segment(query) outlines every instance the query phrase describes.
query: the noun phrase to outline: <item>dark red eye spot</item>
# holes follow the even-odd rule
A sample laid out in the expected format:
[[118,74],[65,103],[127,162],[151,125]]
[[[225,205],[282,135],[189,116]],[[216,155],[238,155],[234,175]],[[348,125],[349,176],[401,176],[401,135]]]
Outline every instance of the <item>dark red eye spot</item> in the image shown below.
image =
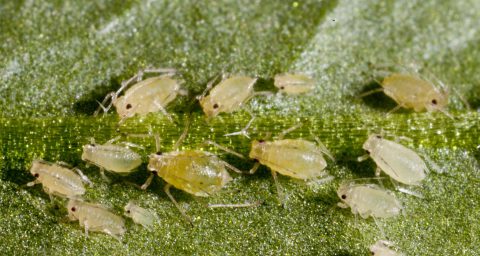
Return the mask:
[[382,137],[383,136],[377,135],[376,138],[381,139]]
[[282,90],[286,88],[283,86],[280,87],[281,91]]
[[35,172],[34,177],[38,178],[40,176],[38,175],[40,174],[36,173]]
[[370,154],[370,151],[368,150],[365,151],[367,152],[365,153]]
[[219,106],[216,102],[213,106],[214,109],[217,109]]
[[437,103],[437,100],[435,99],[434,99],[430,102],[434,105],[438,104]]
[[129,214],[132,212],[129,210],[125,211]]
[[266,141],[264,140],[259,140],[258,142],[260,143],[264,143]]
[[72,212],[75,212],[76,210],[75,206],[74,208],[73,206],[71,209]]
[[131,104],[127,104],[126,107],[126,109],[128,109],[132,108],[132,105]]
[[160,151],[156,152],[156,155],[160,155],[164,154]]
[[342,195],[341,197],[342,199],[346,199],[348,197],[346,195]]

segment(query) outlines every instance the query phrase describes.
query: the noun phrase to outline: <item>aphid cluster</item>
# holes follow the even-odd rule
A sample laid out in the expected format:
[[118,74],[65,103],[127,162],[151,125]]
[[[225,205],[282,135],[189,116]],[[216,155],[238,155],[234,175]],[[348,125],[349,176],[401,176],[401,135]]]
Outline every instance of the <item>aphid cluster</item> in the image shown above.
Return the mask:
[[[207,197],[222,189],[232,178],[226,169],[245,174],[254,174],[260,165],[265,165],[270,169],[277,188],[280,202],[284,201],[277,177],[277,173],[301,180],[313,180],[328,181],[334,178],[326,172],[327,162],[324,155],[334,160],[333,156],[318,139],[314,142],[299,138],[295,139],[283,139],[287,133],[299,127],[298,125],[286,130],[273,139],[267,138],[252,141],[248,157],[256,162],[249,172],[243,172],[212,153],[196,149],[182,150],[177,149],[189,130],[187,124],[185,130],[171,152],[160,152],[159,136],[150,134],[156,138],[156,152],[149,155],[148,169],[152,173],[141,188],[146,190],[155,176],[161,177],[166,183],[164,191],[186,219],[193,223],[170,193],[171,186],[196,196]],[[46,193],[68,199],[67,207],[69,219],[78,220],[85,232],[94,231],[104,232],[119,239],[126,231],[123,218],[113,213],[103,206],[83,201],[82,197],[86,191],[84,183],[91,183],[79,169],[40,160],[34,160],[30,171],[36,180],[28,183],[29,187],[41,182]],[[174,69],[157,69],[143,71],[123,83],[118,90],[107,95],[96,114],[102,109],[107,112],[113,105],[122,121],[135,115],[144,115],[151,112],[161,112],[171,120],[166,108],[179,95],[187,95]],[[411,149],[377,134],[371,134],[362,146],[368,155],[359,158],[359,161],[371,157],[377,166],[376,176],[383,172],[396,184],[420,185],[428,170],[424,161]],[[343,182],[336,192],[341,201],[338,205],[343,208],[350,207],[352,212],[364,218],[386,218],[396,216],[403,212],[403,206],[393,193],[376,184],[358,182],[355,180]],[[416,111],[433,111],[438,110],[447,113],[444,109],[447,103],[447,94],[435,88],[433,84],[415,76],[403,74],[394,74],[385,78],[380,90],[395,100],[399,107],[412,108]],[[233,76],[223,79],[214,87],[215,79],[209,82],[204,92],[196,98],[208,118],[213,118],[222,113],[230,113],[238,110],[254,96],[273,94],[269,92],[258,92],[253,89],[258,78],[245,76]],[[104,170],[122,175],[129,174],[142,164],[142,157],[130,148],[137,146],[130,143],[116,143],[114,139],[102,144],[92,142],[83,146],[82,161],[99,167],[102,176],[106,178]],[[274,84],[280,92],[293,95],[310,92],[316,83],[312,78],[301,74],[279,74],[274,77]],[[131,217],[133,221],[147,228],[151,228],[157,218],[154,213],[137,205],[131,200],[124,208],[126,216]],[[371,247],[372,253],[383,255],[392,255],[389,242],[380,241]],[[206,140],[207,144],[213,145],[243,159],[243,155]],[[254,118],[252,114],[252,119],[242,131],[231,133],[226,135],[247,135],[246,131]],[[166,73],[143,80],[143,73]],[[251,206],[248,204],[239,204],[238,207]],[[232,204],[214,206],[232,207]]]

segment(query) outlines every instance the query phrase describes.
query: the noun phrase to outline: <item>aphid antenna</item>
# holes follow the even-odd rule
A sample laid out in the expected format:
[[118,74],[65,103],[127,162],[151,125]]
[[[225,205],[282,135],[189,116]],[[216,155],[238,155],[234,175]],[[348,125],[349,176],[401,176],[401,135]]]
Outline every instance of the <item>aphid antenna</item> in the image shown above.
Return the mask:
[[336,161],[334,156],[333,155],[328,149],[321,141],[318,137],[315,136],[315,140],[317,143],[319,147],[321,152],[326,155],[334,162]]
[[173,68],[146,68],[148,69],[141,70],[138,72],[137,77],[137,82],[141,81],[142,80],[144,75],[149,73],[154,74],[164,74],[164,76],[172,76],[176,74],[177,72],[177,70]]
[[259,200],[254,202],[249,202],[238,204],[208,204],[207,208],[244,208],[253,207],[257,207],[263,204],[263,200]]
[[249,135],[248,134],[248,130],[255,119],[256,118],[254,114],[249,110],[246,110],[248,114],[252,117],[251,118],[245,127],[239,131],[231,133],[226,134],[223,136],[232,136],[241,135],[249,139],[250,139]]
[[423,199],[424,197],[422,193],[412,190],[406,188],[401,186],[398,186],[397,189],[398,191],[409,195],[414,196],[418,198]]
[[439,111],[448,117],[453,120],[455,120],[455,119],[448,111],[444,109],[438,108],[438,112]]
[[245,157],[241,154],[228,148],[221,145],[213,141],[209,140],[205,140],[202,144],[207,145],[211,145],[226,152],[236,156],[242,159],[245,159]]
[[[108,93],[102,102],[99,102],[97,99],[96,101],[99,105],[99,106],[93,115],[96,116],[99,114],[100,110],[103,110],[105,115],[107,113],[113,104],[113,101],[116,99],[117,95],[115,92],[112,92]],[[110,103],[105,108],[105,105],[108,101],[109,99],[110,101]]]
[[[465,106],[467,109],[467,110],[471,111],[472,109],[471,105],[469,103],[465,98],[464,95],[459,92],[456,88],[452,88],[452,89],[455,94]],[[444,92],[447,93],[449,92]]]
[[76,167],[71,170],[73,170],[77,172],[77,173],[82,179],[84,181],[90,186],[93,186],[93,184],[88,177],[84,174],[83,173],[79,168]]
[[[374,94],[381,92],[385,91],[384,90],[383,88],[376,88],[378,89],[374,89],[363,93],[357,96],[357,98],[361,98]],[[375,81],[376,83],[380,83],[376,80]]]
[[222,76],[222,74],[217,74],[214,78],[207,83],[206,87],[202,93],[202,94],[196,96],[195,98],[198,100],[200,100],[205,97],[208,92],[210,91],[213,86],[213,85],[218,79],[218,78]]
[[[421,154],[420,154],[423,158],[434,171],[440,174],[445,172],[445,169],[440,167],[437,163],[430,158],[427,154],[423,153]],[[426,171],[428,172],[429,170],[427,169]]]
[[383,180],[386,178],[384,177],[369,177],[367,178],[357,178],[348,180],[342,183],[343,184],[347,184],[362,185],[362,183],[358,183],[357,181],[365,182],[374,180],[379,181],[379,180]]
[[284,129],[281,133],[277,134],[279,135],[275,138],[279,140],[283,139],[284,136],[293,131],[303,126],[303,123],[298,123],[300,124],[297,124],[285,130]]
[[184,130],[177,141],[174,145],[173,147],[173,151],[177,151],[185,139],[188,133],[189,128],[191,123],[191,118],[190,113],[187,117],[187,119]]

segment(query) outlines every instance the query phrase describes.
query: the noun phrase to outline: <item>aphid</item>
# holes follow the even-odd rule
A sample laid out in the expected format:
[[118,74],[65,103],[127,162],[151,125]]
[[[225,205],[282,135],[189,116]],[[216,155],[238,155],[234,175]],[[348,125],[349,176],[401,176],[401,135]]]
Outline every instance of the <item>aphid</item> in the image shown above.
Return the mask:
[[388,241],[378,240],[374,245],[370,246],[370,249],[371,255],[378,256],[403,256],[404,254],[391,249],[389,248],[393,246],[393,243],[392,243]]
[[[212,118],[215,117],[221,113],[230,113],[238,110],[249,100],[257,95],[261,95],[272,94],[269,92],[254,92],[254,86],[258,78],[254,78],[245,76],[234,76],[223,80],[212,89],[210,89],[216,79],[212,80],[207,86],[203,94],[198,97],[201,107],[208,118]],[[227,136],[234,135],[243,135],[248,137],[246,132],[255,117],[250,113],[252,118],[244,129],[238,132],[227,134]],[[208,90],[210,90],[209,95],[205,96]]]
[[[179,95],[185,95],[186,91],[181,88],[181,83],[172,77],[176,72],[174,69],[155,69],[151,70],[145,70],[134,76],[128,80],[123,82],[120,88],[115,92],[108,94],[101,104],[99,109],[95,112],[95,116],[102,107],[105,113],[110,109],[112,105],[116,108],[118,114],[122,120],[132,117],[136,114],[143,115],[153,112],[161,111],[166,116],[171,119],[170,115],[166,112],[165,108]],[[145,73],[168,73],[163,75],[149,78],[142,81],[143,75]],[[125,91],[124,95],[120,96],[120,93],[135,81],[138,82]],[[107,107],[103,107],[107,102],[111,99],[110,103]]]
[[[102,145],[92,142],[83,146],[83,152],[81,158],[82,160],[97,166],[99,167],[101,172],[102,176],[106,178],[104,172],[104,170],[124,175],[128,174],[142,163],[141,156],[129,148],[124,146],[117,145],[111,144],[115,139],[109,141]],[[127,144],[128,145],[134,145],[132,144]]]
[[381,84],[382,88],[370,91],[361,95],[362,97],[374,93],[383,91],[388,96],[397,102],[398,106],[391,110],[392,113],[402,107],[408,109],[412,109],[417,112],[424,111],[440,111],[450,117],[452,116],[445,110],[448,103],[448,92],[439,89],[431,82],[409,74],[400,74],[397,73],[386,76]]
[[376,176],[380,175],[380,171],[384,172],[396,181],[409,185],[419,185],[422,180],[426,177],[426,173],[428,169],[424,161],[420,158],[416,152],[402,145],[392,141],[384,139],[383,137],[377,134],[372,134],[363,145],[363,149],[365,149],[368,155],[359,158],[359,161],[362,161],[369,157],[373,159],[377,165]]
[[124,211],[125,209],[125,215],[131,218],[136,223],[141,225],[146,228],[151,229],[155,222],[157,218],[152,212],[137,205],[132,201],[131,201],[125,206]]
[[337,191],[337,195],[343,201],[337,205],[343,208],[350,207],[353,214],[358,214],[363,218],[368,218],[369,216],[383,218],[393,217],[401,213],[403,208],[401,204],[392,193],[386,190],[382,189],[378,186],[373,184],[356,184],[352,182],[341,184]]
[[70,169],[65,166],[48,162],[43,160],[34,160],[30,170],[31,174],[36,178],[34,181],[27,183],[27,186],[33,186],[36,184],[42,184],[45,192],[50,195],[55,195],[68,198],[73,198],[82,196],[85,192],[84,182],[91,183],[86,176],[77,168]]
[[174,151],[165,153],[159,152],[159,141],[156,135],[156,141],[157,153],[150,155],[149,163],[147,168],[152,172],[146,182],[142,185],[142,189],[146,189],[150,184],[155,174],[164,179],[166,183],[164,191],[186,219],[192,224],[191,220],[170,193],[171,186],[197,196],[207,197],[222,189],[232,178],[227,171],[227,168],[236,172],[241,173],[241,171],[209,152],[198,150],[188,150],[178,151],[177,148],[186,135],[187,128],[174,146]]
[[287,94],[300,94],[305,93],[311,91],[314,87],[314,80],[306,75],[298,74],[277,74],[274,78],[274,84],[281,92],[285,92]]
[[67,205],[68,213],[68,217],[72,220],[79,220],[80,226],[84,227],[87,237],[89,231],[94,231],[103,232],[110,235],[114,237],[120,241],[120,237],[124,234],[126,230],[123,218],[114,214],[102,206],[96,204],[88,203],[77,200],[70,200]]
[[266,165],[270,168],[280,197],[281,193],[277,180],[276,173],[289,176],[293,178],[305,180],[321,179],[326,181],[332,179],[325,170],[327,163],[323,156],[324,153],[333,159],[327,148],[317,139],[318,147],[315,143],[301,139],[282,139],[285,134],[300,126],[295,126],[281,133],[278,140],[271,141],[259,140],[254,140],[251,145],[251,150],[248,156],[257,161],[250,171],[251,175],[256,171],[260,164]]

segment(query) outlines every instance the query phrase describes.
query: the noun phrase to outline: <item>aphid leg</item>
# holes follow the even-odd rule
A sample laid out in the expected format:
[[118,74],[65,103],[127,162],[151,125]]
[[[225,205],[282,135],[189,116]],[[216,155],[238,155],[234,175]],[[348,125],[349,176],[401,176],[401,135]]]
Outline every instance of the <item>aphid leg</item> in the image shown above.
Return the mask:
[[30,187],[36,185],[36,184],[40,184],[42,182],[39,182],[36,178],[35,180],[27,183],[26,186]]
[[173,119],[172,117],[166,110],[162,105],[155,100],[154,102],[153,100],[153,104],[158,108],[159,108],[163,115],[165,115],[169,120],[169,121],[173,123]]
[[111,232],[112,231],[107,228],[106,228],[102,230],[104,231],[103,232],[113,237],[119,242],[121,243],[122,241],[121,242],[121,237]]
[[110,178],[109,178],[106,176],[104,168],[100,168],[100,172],[101,176],[105,181],[110,182],[111,182]]
[[166,184],[164,188],[164,190],[167,195],[177,208],[185,219],[193,226],[193,223],[191,219],[186,213],[182,207],[181,209],[181,207],[171,194],[170,191],[171,186],[170,184]]
[[260,162],[256,161],[255,163],[248,173],[250,174],[254,174],[258,169],[260,166]]
[[274,180],[275,185],[277,190],[277,194],[279,201],[282,206],[284,205],[284,202],[285,198],[282,190],[279,183],[278,179],[277,174],[276,172],[272,170],[271,173]]
[[326,155],[333,161],[335,161],[335,159],[331,153],[321,141],[318,137],[315,137],[315,141],[316,141],[319,147],[321,152]]
[[120,136],[117,136],[111,139],[104,143],[110,145],[114,143],[116,141],[120,139]]
[[370,156],[369,154],[364,154],[366,155],[363,155],[357,158],[357,161],[360,162],[367,160]]
[[241,174],[245,174],[245,172],[244,172],[224,161],[222,161],[225,166],[226,167],[231,170],[237,173]]
[[[421,154],[421,155],[428,164],[435,172],[439,173],[443,173],[445,172],[444,168],[442,168],[434,161],[427,155],[425,154]],[[428,173],[429,169],[427,168],[425,171]]]
[[83,172],[78,168],[73,168],[72,170],[76,171],[77,173],[82,179],[84,181],[91,186],[94,184],[89,180],[87,176],[83,174]]
[[248,130],[255,119],[256,118],[250,111],[246,111],[250,114],[251,118],[245,127],[239,131],[223,135],[226,136],[231,136],[242,135],[247,138],[250,139],[250,138],[247,131]]
[[377,167],[375,171],[375,176],[378,176],[376,177],[380,176],[381,172],[382,172],[381,168]]
[[155,174],[156,173],[152,172],[151,173],[145,182],[141,187],[142,190],[146,190],[151,183],[155,175]]
[[[356,97],[361,98],[377,93],[382,92],[385,90],[382,88],[376,88],[378,89],[374,89],[361,94]],[[377,83],[381,84],[378,82],[377,82]]]
[[397,111],[404,106],[401,105],[398,105],[386,113],[386,116],[388,116],[393,113]]
[[373,217],[375,223],[379,229],[382,236],[383,237],[387,238],[386,237],[383,227],[382,228],[378,221],[376,217],[372,216],[372,219]]
[[416,191],[410,190],[404,187],[400,186],[398,186],[397,189],[399,191],[406,194],[411,195],[416,197],[421,198],[423,199],[424,197],[422,193]]
[[232,150],[226,147],[222,146],[217,143],[210,140],[206,140],[202,143],[205,144],[215,146],[215,147],[233,155],[234,155],[242,159],[245,159],[245,157],[239,153]]
[[208,207],[211,208],[240,208],[255,207],[259,206],[264,202],[262,201],[255,201],[257,202],[250,203],[250,202],[239,204],[208,204]]
[[303,126],[303,124],[301,123],[298,124],[293,126],[281,132],[277,137],[278,141],[279,140],[283,139],[284,136],[289,133]]
[[339,207],[343,209],[347,209],[349,206],[346,204],[342,202],[338,202],[337,205]]
[[[103,110],[106,114],[111,107],[113,103],[113,100],[116,99],[117,95],[115,92],[111,92],[110,94],[109,92],[101,103],[97,101],[99,105],[99,106],[96,111],[95,111],[93,115],[96,116],[99,114],[100,110]],[[105,107],[105,104],[109,101],[107,100],[110,100],[109,106]]]

